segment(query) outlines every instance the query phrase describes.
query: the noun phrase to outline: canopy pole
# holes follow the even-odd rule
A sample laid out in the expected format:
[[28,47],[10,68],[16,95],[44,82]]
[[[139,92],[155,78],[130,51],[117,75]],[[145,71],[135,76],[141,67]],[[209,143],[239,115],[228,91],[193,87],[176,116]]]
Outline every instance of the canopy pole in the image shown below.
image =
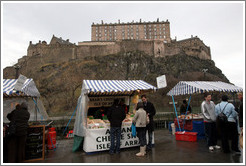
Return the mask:
[[172,94],[172,98],[174,107],[177,120],[179,128],[180,132],[181,130],[178,117],[176,108],[173,95]]
[[190,104],[191,98],[191,93],[189,99],[188,104],[186,110],[184,121],[183,125],[183,129],[184,129],[185,121],[188,110]]

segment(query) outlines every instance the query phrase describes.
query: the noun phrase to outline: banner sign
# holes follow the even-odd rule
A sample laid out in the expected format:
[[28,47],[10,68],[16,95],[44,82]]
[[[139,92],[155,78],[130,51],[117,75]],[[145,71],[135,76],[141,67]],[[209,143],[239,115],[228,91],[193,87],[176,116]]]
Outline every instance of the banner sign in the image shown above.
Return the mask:
[[127,96],[114,96],[116,97],[110,96],[112,97],[89,97],[89,107],[100,107],[104,106],[105,107],[109,107],[113,105],[114,99],[124,100],[126,105],[129,105],[129,97]]
[[157,86],[160,90],[160,88],[165,88],[167,86],[166,77],[167,76],[163,75],[161,76],[160,76],[156,78],[157,80]]
[[[108,150],[110,149],[110,128],[102,128],[100,129],[86,129],[86,135],[84,139],[83,148],[84,151],[87,152],[92,152]],[[138,137],[133,138],[131,130],[131,126],[122,126],[121,131],[121,144],[120,148],[125,148],[139,146],[139,141]],[[153,137],[152,144],[154,144],[154,134],[153,132]],[[146,134],[147,142],[148,142],[147,132]]]

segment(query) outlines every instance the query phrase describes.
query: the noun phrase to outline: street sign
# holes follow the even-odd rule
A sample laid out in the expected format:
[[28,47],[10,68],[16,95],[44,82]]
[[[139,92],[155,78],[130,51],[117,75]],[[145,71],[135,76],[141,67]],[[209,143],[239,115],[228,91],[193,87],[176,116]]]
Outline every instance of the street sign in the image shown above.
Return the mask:
[[165,88],[167,85],[166,81],[166,77],[167,76],[164,75],[160,76],[156,78],[157,80],[157,86],[160,90],[160,88]]
[[25,76],[20,74],[18,78],[17,82],[14,87],[14,90],[19,91],[21,91],[26,80],[27,80],[27,76],[26,78]]

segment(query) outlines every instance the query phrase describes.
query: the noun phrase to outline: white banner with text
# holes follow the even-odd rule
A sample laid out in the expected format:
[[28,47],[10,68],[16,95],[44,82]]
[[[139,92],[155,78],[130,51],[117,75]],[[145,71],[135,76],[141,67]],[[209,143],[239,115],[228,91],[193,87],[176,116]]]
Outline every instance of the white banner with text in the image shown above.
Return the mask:
[[[110,146],[110,128],[103,128],[101,129],[87,129],[85,139],[84,137],[83,150],[86,152],[93,152],[100,151],[109,150]],[[129,126],[125,126],[121,128],[121,144],[120,148],[125,148],[139,146],[139,141],[138,137],[132,137],[131,127]],[[154,144],[154,131],[153,133],[153,137],[152,144]],[[148,139],[147,134],[146,132],[146,137],[148,141]]]

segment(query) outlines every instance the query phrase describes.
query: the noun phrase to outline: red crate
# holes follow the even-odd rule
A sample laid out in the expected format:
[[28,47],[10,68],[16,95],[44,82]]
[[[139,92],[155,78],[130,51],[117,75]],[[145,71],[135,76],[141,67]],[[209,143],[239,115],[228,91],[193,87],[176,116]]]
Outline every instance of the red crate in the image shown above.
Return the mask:
[[184,141],[195,142],[197,141],[197,132],[175,132],[176,138],[176,140]]

